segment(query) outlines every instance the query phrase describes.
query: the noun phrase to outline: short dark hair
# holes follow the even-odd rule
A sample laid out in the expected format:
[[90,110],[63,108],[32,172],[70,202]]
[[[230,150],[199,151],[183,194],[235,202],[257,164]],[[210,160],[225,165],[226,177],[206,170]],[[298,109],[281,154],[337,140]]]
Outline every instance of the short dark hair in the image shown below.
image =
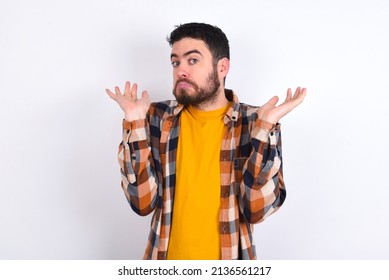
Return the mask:
[[199,39],[205,43],[209,49],[213,57],[214,63],[225,57],[230,59],[229,44],[228,40],[226,36],[221,29],[216,26],[211,25],[203,23],[197,23],[193,22],[179,25],[173,30],[167,40],[171,47],[172,47],[174,43],[184,38],[188,38]]

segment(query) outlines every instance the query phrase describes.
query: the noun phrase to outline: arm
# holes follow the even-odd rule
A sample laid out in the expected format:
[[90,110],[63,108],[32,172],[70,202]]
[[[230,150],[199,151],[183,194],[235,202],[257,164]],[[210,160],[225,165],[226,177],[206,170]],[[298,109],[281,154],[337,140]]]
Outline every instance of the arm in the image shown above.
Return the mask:
[[132,89],[127,81],[123,95],[119,88],[115,86],[115,94],[107,89],[106,91],[109,96],[119,104],[125,115],[125,119],[123,122],[123,140],[119,146],[118,159],[121,171],[122,182],[121,184],[126,197],[134,211],[140,215],[146,215],[153,211],[155,207],[157,198],[158,187],[151,150],[149,143],[148,123],[146,119],[146,116],[150,103],[148,94],[145,90],[142,94],[142,98],[138,99],[137,94],[137,84],[133,84]]
[[158,190],[158,184],[157,175],[155,171],[151,150],[148,139],[148,122],[145,120],[139,120],[128,122],[124,120],[123,123],[123,140],[119,146],[118,159],[121,171],[121,176],[122,180],[121,185],[126,197],[132,208],[136,213],[142,216],[147,215],[153,211],[156,205]]
[[252,150],[249,157],[244,164],[242,172],[242,180],[240,186],[240,200],[241,210],[249,223],[257,223],[262,221],[267,217],[279,209],[285,199],[286,193],[283,179],[282,168],[281,145],[280,124],[276,125],[257,119],[254,128],[251,133],[251,140]]
[[281,138],[280,129],[279,120],[287,114],[302,102],[306,94],[306,89],[298,88],[293,96],[289,88],[284,102],[277,107],[278,97],[275,96],[271,99],[258,110],[258,118],[251,133],[251,137],[252,151],[242,170],[243,179],[240,185],[240,191],[241,195],[240,200],[241,209],[249,223],[258,223],[279,209],[285,199],[286,194],[283,177],[282,166],[282,161]]

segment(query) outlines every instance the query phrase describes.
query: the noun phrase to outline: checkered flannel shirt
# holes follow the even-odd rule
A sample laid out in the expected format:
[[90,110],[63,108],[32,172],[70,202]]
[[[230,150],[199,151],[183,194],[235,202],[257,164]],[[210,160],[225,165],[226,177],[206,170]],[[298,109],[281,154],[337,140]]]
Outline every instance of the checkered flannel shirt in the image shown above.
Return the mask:
[[[222,259],[256,259],[255,247],[253,237],[253,224],[260,222],[280,208],[286,198],[282,169],[280,124],[274,125],[258,119],[257,111],[259,107],[241,104],[231,90],[225,90],[227,100],[233,101],[224,118],[227,130],[222,140],[220,155],[220,169],[221,187],[219,225]],[[122,187],[132,209],[139,215],[147,215],[154,211],[144,259],[166,259],[170,234],[176,177],[176,158],[180,127],[180,112],[183,107],[174,100],[151,104],[146,119],[129,122],[123,120],[123,140],[119,146],[118,156],[122,177]]]

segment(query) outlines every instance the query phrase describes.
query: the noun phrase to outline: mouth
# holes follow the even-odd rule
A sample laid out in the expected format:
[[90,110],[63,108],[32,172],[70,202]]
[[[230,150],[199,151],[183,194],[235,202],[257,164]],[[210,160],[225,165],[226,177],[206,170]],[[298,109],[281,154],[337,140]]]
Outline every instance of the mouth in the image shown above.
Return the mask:
[[180,89],[184,89],[193,88],[192,84],[188,83],[190,82],[183,81],[181,81],[177,83],[176,88]]

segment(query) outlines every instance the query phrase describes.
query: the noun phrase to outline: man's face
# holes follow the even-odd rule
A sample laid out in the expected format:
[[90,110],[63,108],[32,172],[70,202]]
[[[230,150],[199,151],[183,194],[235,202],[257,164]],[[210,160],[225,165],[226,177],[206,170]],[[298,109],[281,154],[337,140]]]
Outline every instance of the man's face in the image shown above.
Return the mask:
[[201,40],[189,38],[184,38],[176,42],[172,45],[171,61],[173,68],[173,93],[179,103],[186,105],[190,104],[195,105],[204,104],[212,101],[216,99],[218,90],[220,89],[220,80],[218,76],[217,67],[213,62],[212,55],[205,43]]

